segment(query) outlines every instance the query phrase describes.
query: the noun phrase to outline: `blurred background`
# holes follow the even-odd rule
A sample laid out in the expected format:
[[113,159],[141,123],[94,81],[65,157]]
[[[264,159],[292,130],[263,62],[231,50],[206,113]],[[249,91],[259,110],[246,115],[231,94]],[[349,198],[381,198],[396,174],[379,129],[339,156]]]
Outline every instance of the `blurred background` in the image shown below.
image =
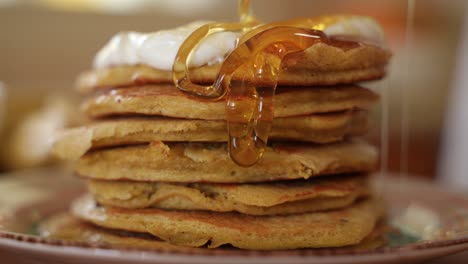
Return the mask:
[[[90,67],[94,55],[114,33],[125,30],[152,31],[175,26],[197,19],[220,20],[237,20],[237,0],[59,0],[0,0],[0,79],[5,87],[0,89],[0,172],[47,165],[53,162],[47,154],[50,143],[49,139],[55,129],[79,122],[77,107],[80,98],[73,92],[75,76]],[[390,47],[394,54],[388,78],[375,87],[384,95],[384,106],[376,109],[376,116],[388,113],[388,123],[383,124],[384,128],[388,127],[388,160],[384,162],[390,171],[398,172],[402,169],[412,175],[430,178],[440,177],[447,178],[462,176],[464,165],[456,171],[452,156],[462,160],[464,152],[451,150],[465,148],[468,156],[467,140],[458,124],[463,121],[463,115],[452,113],[464,111],[451,106],[463,89],[455,87],[463,87],[463,69],[467,70],[468,64],[460,60],[468,42],[463,39],[464,23],[468,28],[466,0],[415,0],[414,25],[411,43],[406,41],[408,0],[297,0],[293,1],[275,0],[253,0],[253,9],[258,18],[265,22],[295,17],[312,16],[328,13],[352,13],[372,16],[383,25]],[[404,119],[408,121],[407,152],[402,157],[402,123],[405,131]],[[377,120],[372,140],[379,144],[381,123]],[[464,105],[468,100],[458,100],[458,104]],[[458,140],[454,141],[455,134],[461,134]]]

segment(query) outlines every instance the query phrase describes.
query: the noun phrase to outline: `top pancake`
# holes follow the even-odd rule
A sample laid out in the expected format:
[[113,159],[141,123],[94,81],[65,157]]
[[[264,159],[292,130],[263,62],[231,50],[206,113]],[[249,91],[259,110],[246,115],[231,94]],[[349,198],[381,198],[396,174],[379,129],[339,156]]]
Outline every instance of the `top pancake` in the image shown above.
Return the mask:
[[[379,79],[385,75],[385,67],[388,63],[392,53],[384,48],[366,44],[360,44],[355,48],[345,49],[321,43],[317,43],[304,51],[287,54],[282,63],[282,70],[278,80],[278,86],[311,86],[344,84]],[[77,81],[77,87],[80,92],[87,93],[100,88],[121,87],[146,84],[165,83],[172,83],[172,72],[159,70],[146,65],[116,65],[115,67],[93,70],[80,75]],[[221,65],[217,65],[204,66],[191,70],[190,75],[191,80],[196,83],[213,83]],[[247,75],[241,68],[232,79],[238,79]]]

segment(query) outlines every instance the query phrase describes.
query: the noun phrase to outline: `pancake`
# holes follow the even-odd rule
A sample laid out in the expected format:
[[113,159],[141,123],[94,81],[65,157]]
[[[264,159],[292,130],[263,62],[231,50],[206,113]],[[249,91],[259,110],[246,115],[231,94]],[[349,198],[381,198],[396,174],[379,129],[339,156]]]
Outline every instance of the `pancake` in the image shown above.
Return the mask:
[[[83,103],[82,108],[88,116],[93,117],[140,114],[145,115],[159,115],[170,117],[193,119],[225,120],[225,101],[208,102],[191,99],[181,93],[172,85],[149,85],[145,86],[134,86],[126,88],[108,90],[93,96]],[[366,109],[379,99],[377,95],[369,90],[353,85],[326,88],[320,87],[308,88],[281,89],[275,96],[274,117],[285,117],[359,109]],[[245,106],[250,106],[251,101],[245,100]]]
[[223,183],[275,181],[276,180],[306,179],[315,176],[359,172],[369,172],[376,168],[378,155],[375,147],[359,140],[354,140],[337,143],[321,145],[303,144],[276,144],[266,149],[263,158],[256,164],[247,168],[236,165],[229,157],[226,144],[220,143],[202,144],[154,142],[148,145],[134,146],[97,150],[86,154],[76,162],[76,172],[81,176],[95,179],[112,180],[183,182],[216,182]]
[[[347,84],[378,79],[385,75],[385,67],[388,63],[392,53],[386,49],[375,46],[362,44],[357,48],[345,50],[322,43],[318,43],[302,52],[289,53],[284,59],[282,65],[283,70],[279,76],[278,86],[309,86],[328,85]],[[115,67],[98,69],[86,72],[80,75],[77,81],[78,90],[83,93],[88,93],[98,88],[120,87],[148,84],[163,83],[172,83],[172,72],[153,68],[147,65],[120,65]],[[202,83],[213,83],[221,65],[217,65],[204,66],[191,70],[190,77],[193,82]],[[247,74],[241,68],[232,79],[244,78]]]
[[203,249],[183,247],[174,245],[153,237],[147,236],[137,233],[105,229],[93,225],[80,220],[66,213],[61,213],[52,216],[39,224],[38,230],[41,237],[70,242],[76,242],[89,243],[92,245],[98,245],[104,247],[114,247],[118,246],[125,247],[138,248],[155,249],[163,251],[183,251],[184,249],[194,251],[207,251]]
[[195,247],[207,246],[213,248],[228,244],[238,248],[260,250],[273,250],[307,248],[340,247],[359,244],[362,240],[372,232],[383,212],[383,207],[380,201],[369,199],[361,201],[343,209],[317,213],[309,213],[278,216],[251,216],[235,213],[222,213],[203,211],[169,211],[158,209],[127,209],[98,206],[91,196],[85,196],[73,202],[72,211],[74,216],[102,227],[142,233],[147,233],[176,245]]
[[[95,246],[107,248],[111,247],[116,248],[153,250],[165,252],[179,253],[214,254],[220,254],[224,255],[233,254],[242,254],[248,252],[226,247],[222,249],[213,249],[186,247],[173,245],[152,236],[139,233],[102,228],[93,225],[80,220],[66,213],[61,213],[48,218],[38,226],[40,237],[68,242],[86,243]],[[351,249],[366,250],[379,248],[386,243],[382,236],[384,231],[383,225],[378,225],[371,233],[358,244],[354,246],[343,247],[346,249]],[[310,251],[302,250],[294,251],[279,251],[278,254],[303,254],[307,252],[311,254],[320,253],[315,250]]]
[[[168,141],[219,142],[227,141],[227,130],[225,121],[176,119],[164,118],[139,118],[134,117],[98,121],[83,127],[79,127],[65,130],[58,134],[54,139],[53,150],[56,155],[62,157],[80,157],[91,149],[103,147],[146,143],[154,141]],[[337,113],[283,118],[275,119],[269,137],[270,141],[281,140],[306,141],[317,143],[329,143],[339,141],[349,137],[363,135],[367,130],[367,111],[353,111]]]
[[134,182],[122,181],[102,181],[90,180],[87,187],[99,204],[130,209],[138,209],[151,207],[156,208],[176,210],[204,210],[222,212],[236,211],[242,213],[252,215],[267,215],[299,213],[326,210],[340,208],[351,205],[355,200],[369,194],[370,190],[365,176],[344,176],[321,179],[289,181],[285,182],[246,184],[183,184]]

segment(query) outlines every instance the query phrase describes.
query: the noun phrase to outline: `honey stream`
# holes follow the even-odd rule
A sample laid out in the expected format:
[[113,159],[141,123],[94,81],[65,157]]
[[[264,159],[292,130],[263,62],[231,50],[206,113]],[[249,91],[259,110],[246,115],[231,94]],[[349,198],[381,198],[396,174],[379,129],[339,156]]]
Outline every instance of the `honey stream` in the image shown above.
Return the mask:
[[[317,43],[322,42],[342,48],[354,47],[357,43],[346,41],[330,39],[321,31],[328,25],[344,18],[344,16],[298,19],[282,22],[260,25],[254,16],[250,8],[250,0],[240,0],[239,5],[239,11],[240,23],[214,23],[205,25],[194,31],[185,41],[180,48],[176,57],[173,68],[173,79],[175,84],[182,92],[199,100],[218,100],[226,98],[226,116],[229,139],[228,144],[231,159],[240,166],[251,166],[258,162],[266,148],[274,114],[274,107],[273,103],[278,77],[281,71],[286,70],[281,68],[282,60],[290,53],[302,51]],[[240,32],[241,36],[236,47],[225,59],[215,80],[212,85],[202,85],[193,83],[189,76],[190,70],[189,65],[193,51],[201,41],[209,35],[225,31]]]

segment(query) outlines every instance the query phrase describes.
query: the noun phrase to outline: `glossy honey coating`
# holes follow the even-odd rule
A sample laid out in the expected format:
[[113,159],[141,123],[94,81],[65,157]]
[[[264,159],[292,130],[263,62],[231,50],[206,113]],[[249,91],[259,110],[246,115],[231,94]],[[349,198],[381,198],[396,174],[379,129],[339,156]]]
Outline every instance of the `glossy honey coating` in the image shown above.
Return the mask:
[[[241,21],[237,23],[219,23],[204,25],[189,36],[178,51],[173,68],[174,83],[180,90],[201,100],[217,100],[227,97],[226,112],[229,138],[228,142],[230,155],[233,161],[242,166],[253,166],[262,156],[266,146],[273,119],[273,101],[279,73],[285,68],[281,68],[281,63],[284,57],[291,53],[302,51],[319,42],[346,49],[360,46],[358,42],[329,39],[321,30],[341,19],[345,20],[346,16],[323,17],[315,19],[306,18],[268,24],[259,26],[249,7],[250,1],[240,1],[239,9]],[[192,51],[198,43],[211,34],[218,33],[225,31],[238,31],[247,32],[233,51],[226,58],[213,84],[206,86],[192,83],[189,76],[188,62],[190,61]],[[240,69],[247,73],[243,80],[231,80],[235,72]],[[249,107],[245,108],[246,103]]]

